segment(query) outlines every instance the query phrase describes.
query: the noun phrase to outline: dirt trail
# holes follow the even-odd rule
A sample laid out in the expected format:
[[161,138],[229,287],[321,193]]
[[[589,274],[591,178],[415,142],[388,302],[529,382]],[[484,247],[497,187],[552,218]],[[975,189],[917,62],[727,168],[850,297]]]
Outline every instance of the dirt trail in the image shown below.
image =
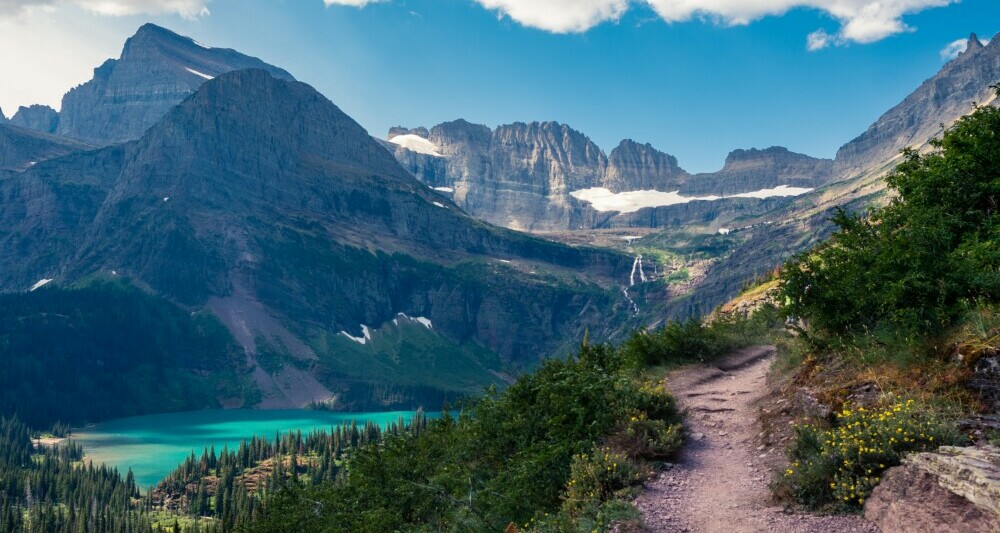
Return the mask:
[[642,512],[647,532],[717,532],[724,533],[767,532],[866,533],[879,530],[859,517],[829,517],[787,513],[770,501],[769,486],[771,473],[765,462],[769,455],[783,452],[756,447],[755,437],[759,431],[758,406],[767,393],[766,376],[774,355],[774,347],[757,347],[738,352],[714,365],[685,368],[672,373],[667,380],[667,386],[687,413],[686,421],[690,437],[680,462],[651,481],[635,503]]

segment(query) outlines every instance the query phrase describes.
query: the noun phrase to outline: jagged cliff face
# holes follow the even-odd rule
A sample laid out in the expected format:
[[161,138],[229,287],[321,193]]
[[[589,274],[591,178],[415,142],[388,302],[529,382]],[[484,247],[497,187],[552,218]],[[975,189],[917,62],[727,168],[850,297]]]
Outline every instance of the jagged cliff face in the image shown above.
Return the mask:
[[934,76],[926,81],[899,104],[884,114],[861,135],[838,150],[834,171],[839,178],[852,178],[873,168],[884,168],[899,161],[899,151],[906,147],[918,149],[926,147],[927,141],[941,133],[941,124],[950,124],[960,117],[970,112],[973,102],[981,104],[993,102],[995,95],[989,86],[1000,82],[1000,41],[995,39],[985,47],[974,33],[970,38],[967,50],[948,63]]
[[[676,226],[694,222],[720,225],[736,217],[771,209],[791,196],[750,199],[719,199],[724,195],[749,193],[782,185],[810,189],[828,181],[831,162],[789,152],[782,148],[735,151],[721,172],[691,176],[679,166],[676,158],[647,145],[624,139],[608,156],[585,135],[555,122],[503,125],[494,130],[459,119],[430,129],[393,127],[384,146],[393,150],[398,161],[421,181],[447,195],[471,215],[494,224],[524,231],[570,230],[615,227],[653,227]],[[692,201],[671,197],[661,205],[643,200],[641,191],[679,192],[683,196],[716,196],[710,201]],[[605,197],[605,201],[589,202],[594,195]]]
[[483,224],[461,212],[453,202],[413,178],[352,119],[306,84],[276,79],[263,70],[244,70],[218,76],[166,115],[138,141],[55,159],[0,180],[0,288],[21,291],[43,278],[65,283],[96,276],[128,277],[160,295],[195,309],[206,307],[218,315],[243,346],[267,407],[287,407],[357,396],[380,384],[469,393],[497,380],[503,371],[521,369],[579,339],[585,330],[606,338],[632,316],[619,289],[627,278],[633,259],[610,251],[563,246]]
[[609,154],[607,170],[602,179],[602,186],[614,192],[641,190],[652,190],[667,191],[678,190],[689,177],[688,173],[679,167],[675,157],[655,149],[649,143],[641,144],[626,138]]
[[59,116],[57,112],[50,107],[38,104],[27,107],[21,106],[9,122],[13,125],[46,133],[55,133],[59,122]]
[[109,60],[94,70],[94,79],[69,91],[63,98],[57,133],[96,144],[105,145],[137,139],[172,108],[196,90],[206,81],[227,72],[249,68],[261,68],[282,79],[293,80],[292,76],[283,70],[229,49],[211,48],[152,24],[146,24],[126,42],[120,58]]

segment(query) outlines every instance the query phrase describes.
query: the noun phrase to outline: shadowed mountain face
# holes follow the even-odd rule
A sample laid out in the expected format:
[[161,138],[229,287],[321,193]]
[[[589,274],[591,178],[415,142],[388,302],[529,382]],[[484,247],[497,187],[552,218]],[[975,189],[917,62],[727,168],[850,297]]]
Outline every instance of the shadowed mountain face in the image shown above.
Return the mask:
[[262,68],[281,79],[292,80],[292,76],[283,70],[229,49],[211,48],[152,24],[145,24],[126,42],[120,58],[109,60],[94,70],[94,79],[69,91],[63,98],[56,133],[100,145],[113,144],[137,139],[172,108],[197,89],[206,81],[226,72],[249,68]]
[[64,156],[68,154],[90,148],[88,145],[67,139],[12,125],[8,123],[0,123],[0,171],[5,170],[21,171],[43,161]]
[[611,252],[567,247],[486,225],[465,215],[451,201],[416,180],[360,126],[308,85],[278,79],[263,70],[244,70],[222,75],[206,84],[170,112],[138,141],[49,161],[0,181],[0,199],[7,208],[0,213],[0,283],[5,290],[23,290],[45,277],[66,283],[94,276],[127,277],[161,295],[193,308],[208,307],[220,317],[244,348],[266,407],[296,406],[323,400],[345,407],[379,387],[399,392],[381,396],[391,406],[406,405],[406,391],[428,389],[466,393],[502,379],[502,371],[522,368],[575,342],[589,326],[592,335],[610,337],[629,317],[619,287],[627,279],[633,259]]

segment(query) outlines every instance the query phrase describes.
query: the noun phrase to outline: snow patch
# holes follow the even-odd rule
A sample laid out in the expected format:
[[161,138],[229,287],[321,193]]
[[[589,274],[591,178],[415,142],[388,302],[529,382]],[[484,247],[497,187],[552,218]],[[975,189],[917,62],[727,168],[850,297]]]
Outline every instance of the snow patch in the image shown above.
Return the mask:
[[652,190],[629,191],[618,193],[614,193],[604,187],[597,187],[573,191],[569,194],[576,199],[590,203],[593,209],[600,212],[615,211],[621,213],[632,213],[644,208],[661,207],[688,203],[694,201],[716,201],[728,198],[762,198],[796,196],[810,192],[812,188],[791,187],[786,185],[782,185],[777,187],[727,196],[710,195],[706,196],[683,196],[677,191],[667,192]]
[[434,190],[441,192],[450,193],[454,193],[454,188],[450,187],[434,187]]
[[738,194],[728,196],[728,198],[756,198],[761,199],[773,197],[779,197],[798,196],[812,191],[812,188],[792,187],[785,185],[781,185],[773,188]]
[[52,281],[52,279],[41,279],[35,283],[30,289],[29,292],[33,291],[44,286]]
[[440,202],[434,201],[433,204],[438,207],[447,209],[447,207],[443,204]]
[[722,235],[726,235],[730,234],[732,230],[729,228],[719,228],[718,233],[718,234]]
[[212,47],[206,45],[196,40],[192,39],[192,42],[196,45],[202,48],[207,49],[211,49]]
[[430,141],[424,138],[414,134],[406,134],[390,137],[389,142],[405,148],[414,152],[437,157],[443,157],[436,145]]
[[[398,313],[397,316],[410,321],[419,323],[425,327],[429,330],[433,329],[433,326],[431,320],[425,317],[411,317],[403,313]],[[394,324],[398,325],[398,318],[393,320]]]
[[367,325],[361,324],[361,327],[363,336],[359,337],[353,336],[349,333],[345,331],[341,331],[340,334],[360,344],[364,345],[371,340],[371,332]]
[[193,69],[186,67],[184,69],[191,73],[203,78],[207,80],[210,80],[214,78],[214,77]]
[[28,161],[28,166],[31,167],[37,164],[37,161],[30,161],[29,163]]
[[170,197],[168,195],[167,197],[163,197],[163,201],[166,202],[168,201]]

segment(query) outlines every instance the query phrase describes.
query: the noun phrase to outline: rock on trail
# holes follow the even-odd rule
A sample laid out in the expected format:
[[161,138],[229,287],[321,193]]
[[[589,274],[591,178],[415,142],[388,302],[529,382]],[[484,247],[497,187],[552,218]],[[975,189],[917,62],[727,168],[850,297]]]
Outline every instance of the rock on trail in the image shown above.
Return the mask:
[[766,346],[739,351],[711,366],[697,366],[681,369],[667,376],[667,387],[686,411],[689,437],[680,461],[648,484],[635,503],[642,513],[646,532],[718,532],[731,533],[758,532],[874,533],[879,530],[859,516],[822,516],[789,513],[771,501],[769,487],[771,472],[764,462],[768,455],[782,451],[757,448],[754,438],[759,431],[758,405],[767,395],[766,377],[775,353],[774,347]]

